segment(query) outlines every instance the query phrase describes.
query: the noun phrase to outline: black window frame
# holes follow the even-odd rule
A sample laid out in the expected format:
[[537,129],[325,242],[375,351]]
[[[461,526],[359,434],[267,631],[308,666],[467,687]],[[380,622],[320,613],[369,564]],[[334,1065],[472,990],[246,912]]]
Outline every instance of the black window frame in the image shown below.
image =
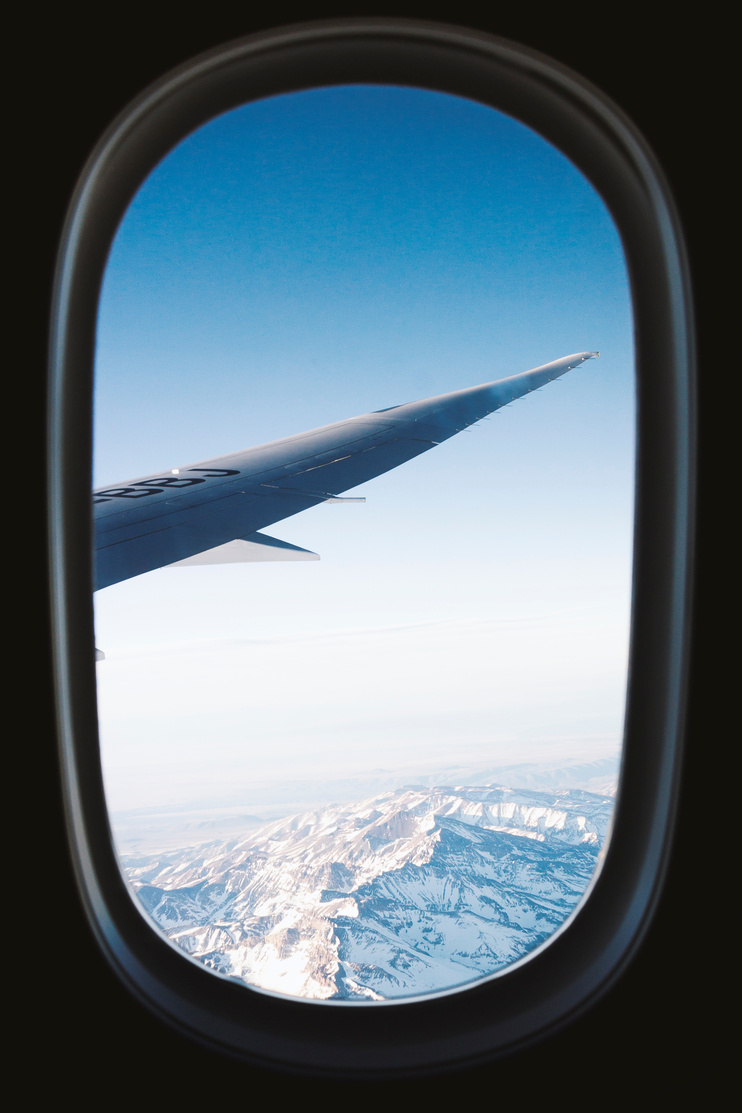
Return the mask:
[[[59,253],[52,318],[49,408],[50,565],[56,699],[67,826],[78,886],[90,924],[103,952],[124,983],[159,1016],[196,1039],[254,1063],[322,1074],[394,1075],[463,1067],[517,1049],[553,1030],[590,1006],[611,986],[639,945],[656,906],[668,860],[678,789],[688,658],[695,465],[695,403],[691,301],[684,244],[671,196],[650,149],[629,120],[603,94],[570,70],[536,52],[478,31],[412,21],[375,18],[332,21],[271,30],[215,49],[176,69],[140,95],[111,126],[87,162],[70,207]],[[325,84],[408,84],[469,97],[508,113],[537,131],[569,157],[602,195],[621,235],[631,283],[637,367],[637,451],[632,626],[624,753],[613,831],[603,867],[580,913],[540,953],[500,976],[440,997],[370,1007],[280,999],[215,977],[178,954],[141,916],[121,875],[111,837],[100,768],[93,647],[91,486],[93,365],[98,299],[110,243],[136,188],[171,147],[211,117],[256,98]]]

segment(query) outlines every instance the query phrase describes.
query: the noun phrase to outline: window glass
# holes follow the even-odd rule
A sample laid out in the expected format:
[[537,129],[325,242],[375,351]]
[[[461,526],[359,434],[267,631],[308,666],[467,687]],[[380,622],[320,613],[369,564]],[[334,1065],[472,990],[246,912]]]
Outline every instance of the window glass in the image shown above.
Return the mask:
[[[604,202],[575,166],[537,133],[489,107],[434,91],[355,85],[276,96],[230,111],[188,136],[151,173],[128,208],[110,252],[98,314],[95,388],[95,488],[111,552],[125,515],[145,534],[157,508],[164,566],[114,579],[95,594],[100,739],[108,807],[120,864],[151,923],[193,960],[259,990],[324,1001],[397,1001],[451,990],[503,971],[544,944],[573,914],[597,870],[610,825],[621,751],[628,650],[634,480],[634,359],[628,278],[618,233]],[[573,353],[600,354],[437,444],[427,426],[418,452],[378,476],[336,492],[342,460],[361,458],[354,438],[339,439],[335,457],[308,437],[305,468],[269,475],[264,542],[249,528],[201,564],[176,562],[167,540],[183,527],[178,491],[204,516],[216,512],[209,484],[240,473],[229,490],[246,494],[241,468],[222,457],[373,412],[520,374]],[[311,468],[326,470],[306,507],[291,500]]]

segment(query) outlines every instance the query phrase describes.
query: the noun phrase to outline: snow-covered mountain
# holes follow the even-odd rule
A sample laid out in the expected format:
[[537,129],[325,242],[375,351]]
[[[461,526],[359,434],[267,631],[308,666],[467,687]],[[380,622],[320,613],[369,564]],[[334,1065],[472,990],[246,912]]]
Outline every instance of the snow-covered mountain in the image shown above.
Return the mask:
[[466,984],[512,963],[546,940],[574,909],[593,875],[612,815],[614,799],[577,789],[553,792],[490,787],[407,787],[352,804],[332,805],[252,830],[244,837],[160,854],[123,858],[124,869],[139,901],[171,941],[211,969],[268,990],[306,998],[378,1000],[414,996]]

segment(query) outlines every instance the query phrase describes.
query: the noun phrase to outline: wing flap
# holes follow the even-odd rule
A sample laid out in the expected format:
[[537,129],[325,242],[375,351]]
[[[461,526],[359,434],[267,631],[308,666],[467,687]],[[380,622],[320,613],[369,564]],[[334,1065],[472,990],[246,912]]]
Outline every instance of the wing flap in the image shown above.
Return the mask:
[[165,567],[178,567],[255,562],[320,560],[318,554],[262,533],[256,532],[244,538],[239,538],[170,564]]

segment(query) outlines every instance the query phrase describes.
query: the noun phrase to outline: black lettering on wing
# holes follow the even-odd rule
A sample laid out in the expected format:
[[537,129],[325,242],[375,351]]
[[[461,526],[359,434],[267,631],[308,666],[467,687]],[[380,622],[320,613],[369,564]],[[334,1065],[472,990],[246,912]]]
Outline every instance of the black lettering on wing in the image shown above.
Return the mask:
[[163,487],[181,488],[205,482],[204,478],[180,476],[169,476],[167,477],[141,481],[138,486],[165,488]]
[[239,470],[233,469],[207,468],[190,468],[189,471],[202,473],[206,477],[223,477],[239,474]]
[[204,482],[209,478],[225,477],[239,474],[239,470],[235,469],[211,468],[190,468],[188,472],[199,472],[200,476],[173,475],[140,481],[135,485],[104,490],[96,492],[93,499],[94,505],[109,501],[114,498],[139,498],[161,493],[167,489],[181,489]]
[[108,501],[108,499],[100,499],[100,496],[108,496],[108,498],[138,498],[162,492],[163,487],[149,487],[144,489],[136,487],[121,487],[97,492],[96,501]]

